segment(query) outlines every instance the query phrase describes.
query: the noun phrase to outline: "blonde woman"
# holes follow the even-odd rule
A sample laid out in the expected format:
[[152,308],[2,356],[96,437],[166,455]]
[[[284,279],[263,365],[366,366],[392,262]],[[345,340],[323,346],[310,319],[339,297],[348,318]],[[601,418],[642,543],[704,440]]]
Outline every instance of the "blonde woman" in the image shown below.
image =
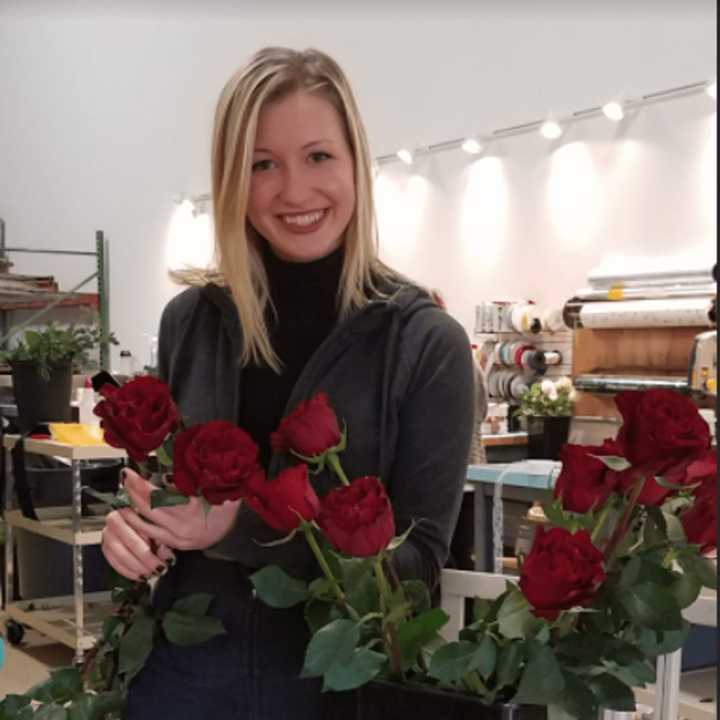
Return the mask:
[[[321,390],[351,429],[342,464],[350,476],[379,475],[389,491],[401,532],[414,519],[420,521],[394,558],[399,574],[436,584],[447,554],[460,503],[473,423],[473,369],[466,333],[419,288],[381,263],[377,256],[371,184],[371,162],[363,126],[348,81],[336,62],[320,51],[265,48],[227,82],[217,105],[212,152],[212,177],[218,268],[211,281],[188,289],[169,302],[160,322],[159,373],[169,384],[183,415],[195,423],[221,418],[237,422],[255,438],[270,477],[283,467],[283,458],[272,454],[267,439],[287,410]],[[318,575],[303,540],[269,548],[257,543],[275,538],[250,509],[229,501],[206,516],[196,503],[177,508],[150,510],[148,484],[129,470],[124,479],[136,511],[125,509],[109,515],[103,537],[103,551],[114,568],[131,579],[161,573],[154,601],[161,612],[184,594],[205,591],[216,596],[209,611],[222,619],[228,633],[197,647],[179,647],[161,640],[130,688],[128,720],[244,718],[256,720],[317,720],[322,714],[319,682],[299,678],[308,633],[301,609],[272,610],[253,598],[248,577],[256,569],[275,562],[297,578]],[[328,479],[319,476],[319,491],[326,492]]]

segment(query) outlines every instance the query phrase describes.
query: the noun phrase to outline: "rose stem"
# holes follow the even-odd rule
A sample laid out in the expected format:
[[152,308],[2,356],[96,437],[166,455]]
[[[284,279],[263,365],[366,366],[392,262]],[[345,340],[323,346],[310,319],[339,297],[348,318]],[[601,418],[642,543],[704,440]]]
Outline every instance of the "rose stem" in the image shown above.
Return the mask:
[[336,595],[339,602],[347,611],[353,620],[359,622],[361,619],[353,607],[347,604],[345,595],[339,585],[315,537],[310,523],[303,523],[302,528],[304,535],[324,574],[329,581]]
[[389,606],[392,602],[391,590],[384,573],[383,564],[383,557],[381,553],[375,558],[374,565],[375,574],[378,587],[381,609],[383,616],[383,639],[388,653],[393,674],[401,677],[403,676],[399,645],[395,625],[394,623],[385,621]]
[[639,496],[642,491],[645,481],[645,477],[639,476],[638,480],[632,489],[628,503],[621,520],[609,541],[604,552],[606,567],[610,565],[610,561],[618,545],[624,536],[629,525],[632,512],[637,504]]
[[339,459],[335,453],[329,453],[327,456],[327,463],[339,478],[344,485],[348,486],[350,483],[341,466]]
[[591,541],[595,544],[601,531],[607,519],[610,509],[610,505],[606,502],[595,525],[591,534]]

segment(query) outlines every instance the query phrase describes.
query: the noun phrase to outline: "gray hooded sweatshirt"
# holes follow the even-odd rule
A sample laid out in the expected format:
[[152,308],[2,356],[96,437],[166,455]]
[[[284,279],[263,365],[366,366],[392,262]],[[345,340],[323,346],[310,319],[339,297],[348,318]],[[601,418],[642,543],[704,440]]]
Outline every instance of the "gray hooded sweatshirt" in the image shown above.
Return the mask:
[[[461,501],[473,426],[474,398],[473,368],[468,338],[463,328],[433,302],[423,290],[411,285],[398,286],[337,324],[306,364],[291,394],[284,414],[319,391],[325,392],[341,423],[348,424],[348,446],[339,459],[348,478],[375,474],[384,483],[393,506],[398,534],[416,522],[408,540],[395,552],[394,563],[401,578],[417,578],[434,587],[445,562]],[[159,340],[159,376],[168,383],[183,417],[191,424],[220,419],[237,423],[243,376],[241,363],[242,335],[237,312],[228,291],[212,283],[202,288],[189,288],[170,301],[162,315]],[[260,545],[279,538],[249,507],[241,506],[234,527],[217,545],[205,551],[207,556],[233,560],[252,570],[274,563],[295,577],[314,577],[318,572],[304,538],[299,536],[287,544],[267,548]],[[337,484],[325,471],[312,480],[320,496]],[[289,461],[282,453],[273,454],[267,474],[273,478]]]

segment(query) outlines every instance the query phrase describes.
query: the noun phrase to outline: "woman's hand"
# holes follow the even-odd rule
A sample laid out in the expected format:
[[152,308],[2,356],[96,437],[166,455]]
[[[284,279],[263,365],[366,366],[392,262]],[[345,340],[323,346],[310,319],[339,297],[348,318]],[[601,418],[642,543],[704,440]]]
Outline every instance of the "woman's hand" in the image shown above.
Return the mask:
[[162,574],[168,561],[175,560],[171,549],[188,550],[205,549],[219,541],[232,527],[241,501],[227,501],[219,506],[212,506],[207,515],[198,498],[192,497],[186,505],[154,509],[150,508],[150,494],[155,487],[136,473],[126,469],[123,474],[124,484],[134,507],[109,512],[103,533],[102,550],[112,567],[126,577],[135,580],[155,574]]
[[241,501],[227,501],[218,506],[214,506],[206,513],[198,497],[190,497],[188,504],[170,507],[150,509],[150,496],[154,486],[134,472],[126,469],[124,476],[124,484],[136,512],[124,510],[126,520],[137,532],[173,549],[186,550],[195,550],[208,548],[218,542],[233,526]]
[[102,536],[102,551],[110,565],[121,575],[132,580],[146,580],[153,575],[162,575],[175,560],[175,556],[169,548],[163,545],[158,545],[145,534],[134,528],[128,518],[135,515],[132,509],[113,510],[108,514]]

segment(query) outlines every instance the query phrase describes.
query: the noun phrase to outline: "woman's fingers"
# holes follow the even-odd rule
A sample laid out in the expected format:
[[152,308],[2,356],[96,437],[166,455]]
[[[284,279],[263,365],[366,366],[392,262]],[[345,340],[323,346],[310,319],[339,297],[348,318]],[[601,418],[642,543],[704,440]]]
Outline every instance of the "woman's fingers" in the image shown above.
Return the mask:
[[182,539],[166,527],[160,526],[147,521],[132,509],[128,508],[124,508],[121,512],[125,520],[139,535],[144,536],[171,548],[179,548],[182,544]]
[[134,580],[149,576],[162,571],[165,565],[164,561],[153,552],[150,546],[133,528],[127,521],[125,514],[133,512],[126,509],[109,513],[103,533],[102,550],[111,565],[120,573]]

